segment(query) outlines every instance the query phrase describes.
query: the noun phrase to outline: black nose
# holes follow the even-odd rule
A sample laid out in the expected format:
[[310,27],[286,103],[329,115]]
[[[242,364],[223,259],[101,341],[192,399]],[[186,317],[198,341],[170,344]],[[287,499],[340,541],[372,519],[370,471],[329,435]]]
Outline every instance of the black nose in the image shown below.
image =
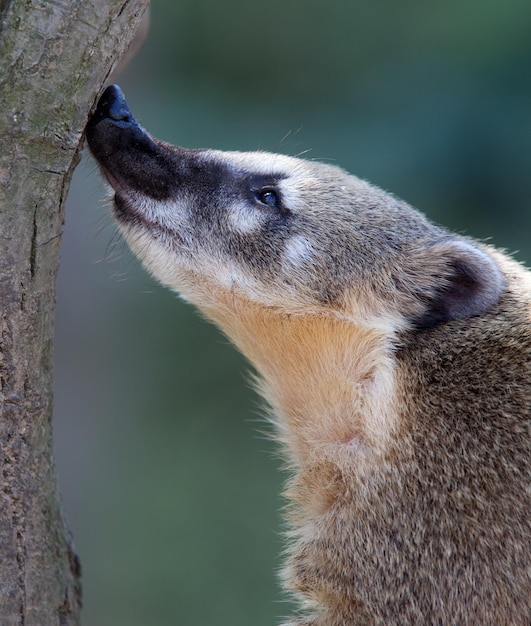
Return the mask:
[[130,110],[123,93],[118,85],[112,85],[106,88],[99,100],[93,116],[98,120],[111,119],[117,122],[135,122],[134,118]]
[[137,152],[142,150],[149,151],[153,149],[153,142],[144,130],[139,126],[129,108],[121,89],[116,85],[112,85],[106,88],[99,100],[95,110],[87,125],[86,134],[89,146],[97,159],[106,159],[120,151],[131,149],[135,144]]

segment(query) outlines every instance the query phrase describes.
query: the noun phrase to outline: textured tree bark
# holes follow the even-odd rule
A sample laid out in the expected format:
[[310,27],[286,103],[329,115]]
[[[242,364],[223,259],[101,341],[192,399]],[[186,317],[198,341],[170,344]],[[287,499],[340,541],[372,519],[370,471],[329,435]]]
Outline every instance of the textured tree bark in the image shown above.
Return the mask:
[[79,563],[63,519],[57,495],[51,428],[53,331],[56,275],[58,266],[64,202],[74,169],[88,113],[111,70],[129,46],[149,0],[62,0],[54,3],[35,0],[0,0],[0,465],[0,623],[4,626],[45,626],[78,624],[81,603]]

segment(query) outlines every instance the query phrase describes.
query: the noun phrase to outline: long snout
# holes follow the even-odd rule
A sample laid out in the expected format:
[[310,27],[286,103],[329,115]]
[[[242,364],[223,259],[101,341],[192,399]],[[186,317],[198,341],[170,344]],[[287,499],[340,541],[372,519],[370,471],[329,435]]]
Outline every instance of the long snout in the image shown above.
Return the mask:
[[121,90],[117,85],[111,85],[103,93],[92,116],[87,124],[86,135],[89,147],[108,181],[117,193],[126,193],[130,190],[138,191],[156,200],[165,200],[171,193],[171,189],[175,179],[176,163],[179,159],[175,151],[155,140],[140,126],[133,115]]

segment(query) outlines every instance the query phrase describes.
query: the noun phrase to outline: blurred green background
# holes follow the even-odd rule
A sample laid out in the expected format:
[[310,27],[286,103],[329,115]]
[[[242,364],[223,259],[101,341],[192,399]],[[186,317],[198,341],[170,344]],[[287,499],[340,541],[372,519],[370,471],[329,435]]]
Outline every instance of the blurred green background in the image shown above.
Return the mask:
[[[84,626],[271,625],[290,610],[275,581],[282,548],[282,471],[275,447],[264,435],[261,404],[246,382],[247,365],[220,334],[189,307],[151,281],[114,232],[95,165],[86,153],[75,175],[68,202],[57,309],[55,425],[58,471],[64,506],[84,568]],[[244,150],[259,149],[330,160],[408,200],[437,221],[456,230],[492,241],[530,263],[531,191],[531,3],[527,0],[448,0],[444,2],[320,0],[160,0],[153,4],[151,31],[143,50],[119,78],[136,118],[157,137],[186,146]]]

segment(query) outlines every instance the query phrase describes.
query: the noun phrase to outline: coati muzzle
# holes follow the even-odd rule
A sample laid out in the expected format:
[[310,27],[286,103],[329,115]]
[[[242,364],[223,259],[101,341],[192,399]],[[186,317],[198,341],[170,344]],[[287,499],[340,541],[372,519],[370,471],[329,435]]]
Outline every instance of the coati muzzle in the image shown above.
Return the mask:
[[87,126],[86,133],[88,143],[105,176],[116,192],[135,190],[155,200],[164,200],[171,196],[173,189],[181,182],[179,172],[183,174],[188,167],[192,151],[172,146],[168,146],[154,139],[140,126],[131,112],[122,92],[117,85],[111,85],[103,93]]

